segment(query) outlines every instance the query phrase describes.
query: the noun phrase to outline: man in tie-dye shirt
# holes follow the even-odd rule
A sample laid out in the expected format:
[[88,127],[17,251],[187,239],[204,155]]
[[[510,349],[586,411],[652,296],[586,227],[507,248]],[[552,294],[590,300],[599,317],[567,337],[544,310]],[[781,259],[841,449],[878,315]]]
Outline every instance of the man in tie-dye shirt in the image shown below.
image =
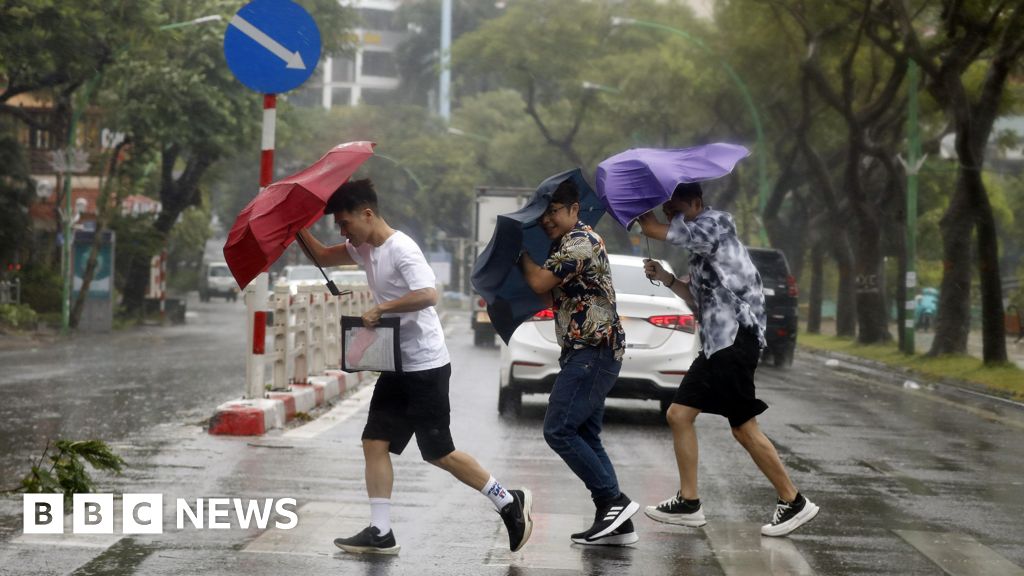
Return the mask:
[[694,423],[701,411],[728,417],[734,437],[746,450],[775,488],[779,498],[772,520],[760,529],[765,536],[784,536],[814,518],[820,508],[800,494],[792,482],[773,445],[760,429],[756,419],[768,406],[755,395],[754,376],[761,348],[765,347],[765,307],[761,278],[746,249],[738,239],[734,221],[730,214],[704,206],[700,184],[679,184],[662,208],[670,223],[662,223],[650,212],[640,217],[639,222],[645,236],[666,241],[689,252],[689,276],[678,278],[650,259],[644,266],[648,278],[659,280],[687,302],[698,316],[702,349],[680,384],[666,416],[672,430],[681,488],[675,496],[645,510],[646,515],[657,521],[688,526],[700,526],[706,523],[697,488],[698,443]]

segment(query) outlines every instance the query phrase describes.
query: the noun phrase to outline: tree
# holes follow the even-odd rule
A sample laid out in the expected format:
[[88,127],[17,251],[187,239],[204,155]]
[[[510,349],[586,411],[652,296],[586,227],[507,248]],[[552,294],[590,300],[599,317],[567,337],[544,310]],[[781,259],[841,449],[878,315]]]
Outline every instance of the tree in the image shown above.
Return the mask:
[[0,135],[0,265],[21,261],[20,248],[30,235],[31,228],[28,213],[29,205],[35,194],[22,151],[13,138]]
[[[819,97],[842,119],[846,133],[842,186],[854,226],[852,241],[857,282],[856,303],[859,342],[872,343],[890,339],[882,262],[884,230],[891,229],[882,218],[884,205],[902,197],[898,174],[892,160],[902,137],[902,106],[896,106],[907,67],[907,60],[884,51],[866,40],[867,36],[896,36],[892,23],[877,18],[870,1],[858,6],[828,10],[805,11],[800,3],[782,5],[803,30],[808,55],[801,65],[802,72]],[[837,73],[828,75],[823,65],[823,57],[836,65]],[[869,178],[881,179],[881,185],[868,187]]]
[[[0,4],[0,22],[4,22],[4,32],[0,36],[0,114],[12,118],[34,129],[50,134],[55,147],[74,146],[68,139],[73,114],[89,105],[88,98],[76,103],[75,98],[89,82],[99,77],[114,61],[120,49],[134,41],[141,32],[150,28],[153,15],[151,2],[141,3],[111,2],[107,0],[84,0],[72,3],[54,2],[46,0],[17,0]],[[52,105],[52,114],[36,116],[11,103],[15,98],[29,94]],[[64,205],[64,185],[58,185],[55,207]],[[55,217],[58,224],[63,223],[63,214],[57,209]]]
[[[1004,99],[1004,91],[1011,72],[1019,70],[1024,47],[1024,3],[944,0],[938,12],[926,2],[917,2],[910,6],[902,2],[892,2],[892,10],[902,33],[897,41],[921,68],[927,80],[927,91],[945,108],[956,133],[956,151],[959,163],[956,190],[941,223],[944,266],[936,328],[931,354],[965,353],[970,323],[970,241],[975,231],[982,306],[983,357],[985,364],[1005,362],[1007,358],[997,229],[992,207],[982,176],[987,144]],[[937,34],[929,39],[921,32],[922,23],[934,26]],[[894,43],[882,40],[881,44],[895,48]]]
[[[237,148],[254,139],[260,98],[235,80],[224,62],[221,44],[223,31],[215,27],[195,26],[153,33],[151,38],[134,46],[132,57],[120,59],[117,64],[117,75],[104,97],[107,108],[114,111],[114,123],[134,141],[134,153],[158,164],[153,185],[163,208],[154,223],[153,233],[164,244],[183,210],[201,203],[203,178],[211,166]],[[321,29],[334,32],[323,36],[323,55],[341,53],[348,48],[343,31],[350,26],[349,13],[333,0],[309,0],[301,3],[311,12]],[[123,303],[126,310],[133,313],[141,308],[148,279],[149,257],[139,254],[130,262]],[[163,0],[162,11],[170,22],[185,21],[216,12],[219,5],[212,0]]]

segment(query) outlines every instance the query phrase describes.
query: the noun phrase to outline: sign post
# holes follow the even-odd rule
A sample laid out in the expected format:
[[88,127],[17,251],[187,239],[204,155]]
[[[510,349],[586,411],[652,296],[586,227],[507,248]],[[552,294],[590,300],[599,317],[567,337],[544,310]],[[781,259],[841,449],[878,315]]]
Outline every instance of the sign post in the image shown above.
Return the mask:
[[[290,0],[254,0],[241,8],[231,19],[224,38],[224,54],[229,67],[238,80],[250,89],[263,94],[263,123],[259,180],[261,190],[273,181],[273,162],[276,125],[276,95],[296,88],[309,78],[320,59],[321,39],[318,28],[310,13]],[[248,314],[246,381],[246,398],[263,398],[263,342],[266,313],[268,276],[264,273],[257,276],[246,289],[244,297]]]

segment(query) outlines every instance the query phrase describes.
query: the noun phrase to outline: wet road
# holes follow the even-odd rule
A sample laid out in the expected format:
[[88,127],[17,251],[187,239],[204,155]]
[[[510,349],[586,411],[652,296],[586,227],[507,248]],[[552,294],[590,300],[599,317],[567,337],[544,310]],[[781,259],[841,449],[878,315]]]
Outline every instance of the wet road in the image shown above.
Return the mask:
[[240,302],[228,303],[221,299],[202,304],[193,292],[187,304],[188,317],[185,325],[141,327],[107,334],[83,335],[36,348],[0,351],[0,392],[5,399],[0,405],[0,486],[6,487],[17,482],[42,451],[48,440],[59,438],[121,440],[157,424],[206,420],[218,403],[241,396],[244,390],[244,305]]
[[[218,393],[197,384],[190,397],[207,396],[183,415],[150,413],[161,424],[134,429],[99,399],[81,400],[94,409],[76,419],[101,431],[133,467],[122,477],[104,479],[104,487],[115,493],[163,493],[165,533],[153,536],[20,535],[21,498],[6,498],[0,511],[0,574],[343,574],[347,575],[504,574],[705,574],[709,575],[814,574],[983,575],[1024,573],[1024,417],[1013,409],[1000,415],[918,391],[909,391],[826,368],[821,359],[802,355],[788,372],[764,368],[758,372],[759,391],[772,408],[758,420],[774,441],[800,489],[823,508],[817,519],[787,539],[761,539],[757,530],[773,511],[773,492],[718,417],[701,416],[701,493],[709,523],[702,530],[665,526],[637,516],[640,543],[630,548],[592,549],[571,545],[567,535],[588,525],[594,512],[583,487],[544,443],[540,431],[544,408],[541,398],[527,396],[522,418],[510,421],[497,416],[496,351],[474,348],[464,318],[454,317],[447,328],[454,369],[451,387],[455,445],[474,455],[508,487],[527,486],[534,492],[536,526],[531,541],[520,553],[509,554],[504,529],[485,498],[423,462],[414,444],[396,462],[393,524],[403,552],[396,558],[367,558],[347,555],[331,545],[333,537],[355,533],[368,522],[359,440],[370,388],[354,394],[316,422],[258,439],[208,437],[196,423],[226,396],[237,395],[234,382]],[[676,480],[669,436],[653,402],[611,401],[603,437],[625,492],[648,505],[675,493]],[[296,498],[299,520],[296,529],[177,529],[173,501],[213,497]],[[171,349],[188,358],[187,379],[200,379],[205,371],[234,361],[216,330],[197,321]],[[156,376],[123,360],[118,369],[135,382],[158,382]],[[138,392],[127,396],[140,406],[156,392]],[[74,380],[61,375],[56,381],[69,388]],[[5,374],[2,386],[22,386]],[[197,342],[190,356],[184,340]]]

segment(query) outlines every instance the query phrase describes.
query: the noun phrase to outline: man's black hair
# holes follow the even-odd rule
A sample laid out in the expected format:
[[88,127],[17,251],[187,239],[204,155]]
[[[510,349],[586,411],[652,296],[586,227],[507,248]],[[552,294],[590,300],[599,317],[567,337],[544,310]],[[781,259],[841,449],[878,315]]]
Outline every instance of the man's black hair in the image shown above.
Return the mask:
[[689,202],[696,198],[703,200],[703,193],[700,184],[696,182],[690,183],[681,183],[677,185],[672,194],[672,199]]
[[376,215],[378,211],[378,202],[373,183],[370,179],[360,179],[362,180],[347,181],[340,186],[331,196],[324,209],[324,214],[333,214],[341,212],[355,213],[365,208],[370,208]]
[[559,203],[566,206],[579,202],[579,193],[575,181],[571,179],[567,179],[560,184],[552,194],[550,203]]

